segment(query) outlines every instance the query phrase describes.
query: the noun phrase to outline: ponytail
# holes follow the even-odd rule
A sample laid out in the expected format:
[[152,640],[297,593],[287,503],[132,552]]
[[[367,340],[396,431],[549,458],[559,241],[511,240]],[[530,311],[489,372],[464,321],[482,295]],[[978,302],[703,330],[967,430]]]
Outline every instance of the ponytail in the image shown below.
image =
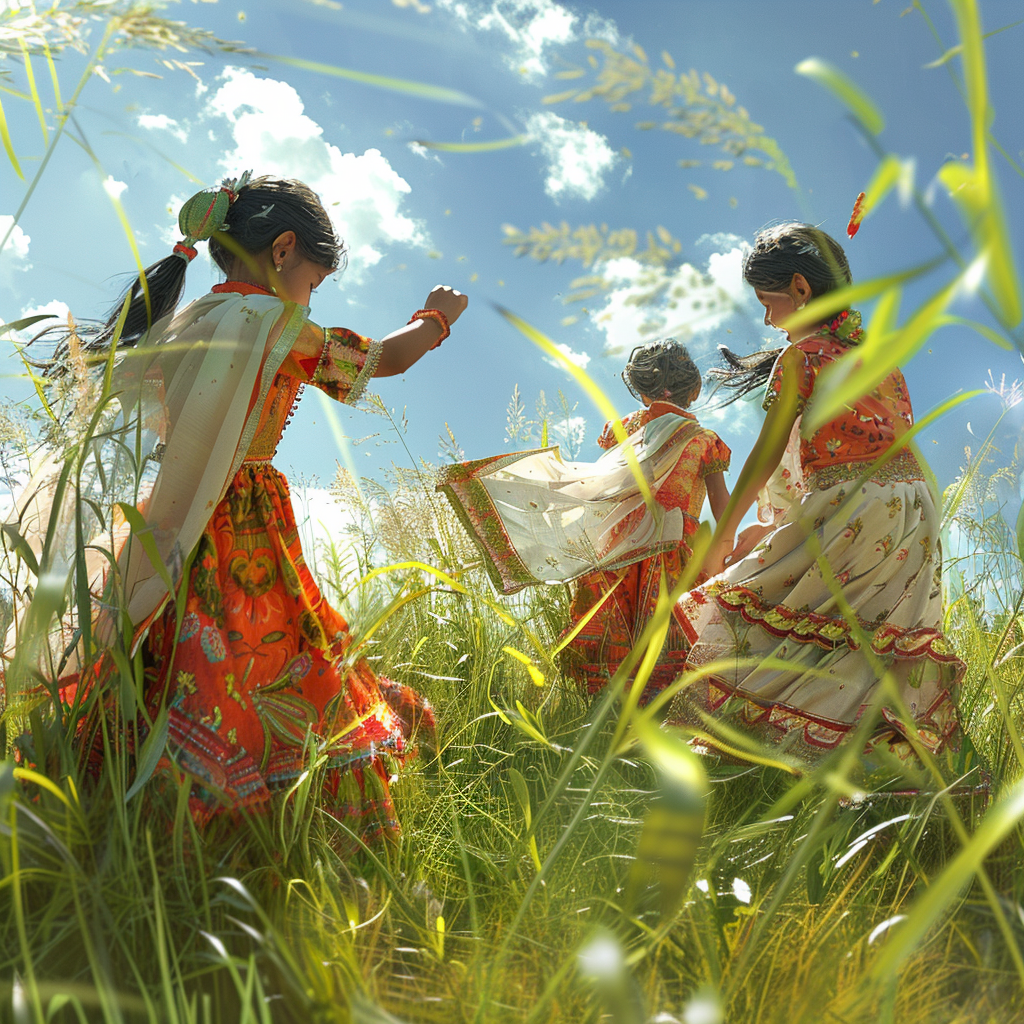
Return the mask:
[[[118,348],[137,346],[154,324],[174,311],[183,293],[187,266],[196,255],[195,242],[208,240],[211,259],[228,275],[238,257],[246,259],[267,250],[278,236],[289,230],[295,231],[298,247],[303,256],[332,272],[345,266],[346,251],[317,195],[303,182],[265,177],[252,180],[248,171],[236,180],[227,178],[221,186],[204,190],[186,200],[177,217],[183,238],[174,247],[172,254],[145,269],[122,295],[103,324],[78,328],[78,337],[83,351],[98,361],[115,343]],[[61,377],[70,371],[70,334],[66,333],[56,346],[52,360],[45,366],[50,377]],[[120,333],[118,329],[126,301],[128,306]]]
[[721,408],[730,404],[752,392],[763,388],[769,379],[773,366],[784,349],[780,348],[760,351],[747,356],[739,356],[724,345],[719,345],[719,354],[728,366],[711,368],[706,375],[715,384],[710,395],[714,396],[722,388],[732,393],[724,399],[715,407]]
[[[183,237],[173,248],[172,254],[147,267],[124,292],[103,323],[98,326],[79,328],[82,351],[99,355],[107,352],[113,344],[118,348],[135,347],[155,323],[174,311],[182,295],[188,265],[197,255],[196,242],[210,239],[228,230],[227,220],[231,205],[250,177],[247,171],[237,180],[227,178],[221,186],[203,190],[186,201],[179,212],[178,221]],[[65,335],[58,343],[48,369],[51,376],[60,377],[69,371],[70,335]],[[123,315],[123,326],[117,332]]]

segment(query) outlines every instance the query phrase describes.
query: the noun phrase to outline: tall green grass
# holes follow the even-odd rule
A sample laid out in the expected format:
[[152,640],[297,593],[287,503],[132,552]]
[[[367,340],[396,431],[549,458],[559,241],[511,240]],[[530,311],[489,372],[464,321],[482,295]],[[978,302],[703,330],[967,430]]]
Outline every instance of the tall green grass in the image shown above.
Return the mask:
[[[709,793],[702,841],[677,853],[689,876],[674,906],[664,902],[671,879],[636,880],[634,858],[651,811],[672,801],[656,768],[632,740],[617,733],[613,703],[590,706],[539,657],[535,644],[550,646],[567,612],[563,593],[535,591],[497,608],[480,573],[462,572],[456,588],[415,567],[425,545],[439,544],[454,578],[464,554],[445,542],[456,524],[436,505],[434,537],[425,537],[419,521],[383,536],[369,532],[371,522],[408,508],[409,494],[391,506],[382,493],[358,541],[408,568],[362,578],[352,620],[357,638],[377,626],[365,649],[380,669],[431,694],[443,721],[436,752],[428,752],[394,785],[405,832],[399,842],[367,850],[315,806],[316,767],[272,816],[194,829],[182,789],[165,779],[126,803],[116,754],[98,790],[73,772],[48,784],[7,764],[1,777],[0,976],[8,978],[7,1005],[27,1020],[456,1020],[645,1021],[652,1017],[757,1021],[1013,1021],[1022,1013],[1020,978],[993,907],[971,875],[947,875],[962,842],[938,799],[889,797],[838,804],[826,778],[801,783],[776,768],[708,767]],[[989,751],[999,787],[1013,788],[1020,772],[1008,726],[1018,720],[1024,664],[1001,656],[1022,628],[999,613],[953,604],[950,633],[964,655],[1013,701],[1008,717],[997,701],[973,704],[966,722],[973,739]],[[1020,831],[1014,820],[984,860],[1015,945],[1021,942]],[[938,892],[944,906],[897,966],[889,963],[903,921]],[[978,839],[1000,812],[960,798],[956,810]],[[520,650],[544,673],[543,685],[507,649]],[[692,1016],[701,1003],[721,1007],[721,1018]],[[339,593],[356,583],[352,574],[333,580]],[[397,608],[411,587],[430,591]]]

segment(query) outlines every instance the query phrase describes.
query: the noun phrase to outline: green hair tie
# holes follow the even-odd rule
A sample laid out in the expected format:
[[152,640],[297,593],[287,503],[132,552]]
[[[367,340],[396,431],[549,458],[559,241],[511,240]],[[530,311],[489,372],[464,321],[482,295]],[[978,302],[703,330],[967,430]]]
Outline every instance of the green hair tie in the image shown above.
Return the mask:
[[178,224],[183,236],[182,241],[176,244],[173,251],[189,262],[196,256],[195,242],[209,239],[217,233],[229,230],[226,221],[231,205],[237,197],[237,193],[249,180],[250,172],[246,171],[237,179],[225,179],[224,184],[215,188],[207,188],[195,194],[184,203],[178,215]]

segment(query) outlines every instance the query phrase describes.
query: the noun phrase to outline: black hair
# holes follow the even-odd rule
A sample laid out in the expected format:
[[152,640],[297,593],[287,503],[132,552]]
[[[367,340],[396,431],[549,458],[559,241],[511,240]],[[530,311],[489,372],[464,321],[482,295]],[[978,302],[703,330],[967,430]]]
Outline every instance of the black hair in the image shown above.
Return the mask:
[[[784,291],[788,289],[795,274],[800,273],[810,285],[812,298],[817,298],[850,284],[852,277],[845,252],[838,242],[819,228],[800,222],[786,222],[760,230],[743,262],[743,279],[754,288],[763,291]],[[715,382],[715,391],[724,388],[732,393],[719,405],[727,405],[763,386],[769,378],[772,367],[783,349],[779,348],[762,351],[741,357],[724,346],[719,346],[720,353],[727,366],[709,369],[708,377]]]
[[[229,274],[237,255],[263,253],[279,235],[290,230],[295,231],[298,250],[308,259],[330,270],[343,269],[346,261],[346,250],[318,196],[305,184],[297,180],[272,178],[264,176],[241,185],[234,194],[222,225],[214,225],[208,236],[210,255],[224,273]],[[174,312],[183,292],[188,261],[179,252],[187,251],[189,246],[183,243],[170,255],[147,267],[124,292],[104,322],[94,327],[79,327],[83,350],[88,353],[103,353],[110,348],[126,299],[129,307],[117,343],[119,348],[135,346],[156,322]],[[58,344],[49,368],[52,374],[60,375],[67,370],[68,339],[66,335]],[[216,189],[199,196],[214,197]]]
[[675,339],[669,338],[635,347],[631,353],[622,374],[622,380],[636,399],[666,400],[683,408],[688,407],[698,395],[702,381],[700,372],[684,346]]

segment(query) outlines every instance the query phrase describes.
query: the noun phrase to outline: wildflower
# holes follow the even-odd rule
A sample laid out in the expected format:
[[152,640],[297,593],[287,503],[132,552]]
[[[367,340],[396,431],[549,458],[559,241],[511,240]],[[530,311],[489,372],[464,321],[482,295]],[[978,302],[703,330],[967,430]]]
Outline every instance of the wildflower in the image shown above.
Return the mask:
[[1024,399],[1024,383],[1015,379],[1011,384],[1007,385],[1005,373],[1001,375],[999,385],[995,382],[990,368],[988,372],[988,380],[984,385],[987,390],[999,398],[1005,410],[1012,409]]

